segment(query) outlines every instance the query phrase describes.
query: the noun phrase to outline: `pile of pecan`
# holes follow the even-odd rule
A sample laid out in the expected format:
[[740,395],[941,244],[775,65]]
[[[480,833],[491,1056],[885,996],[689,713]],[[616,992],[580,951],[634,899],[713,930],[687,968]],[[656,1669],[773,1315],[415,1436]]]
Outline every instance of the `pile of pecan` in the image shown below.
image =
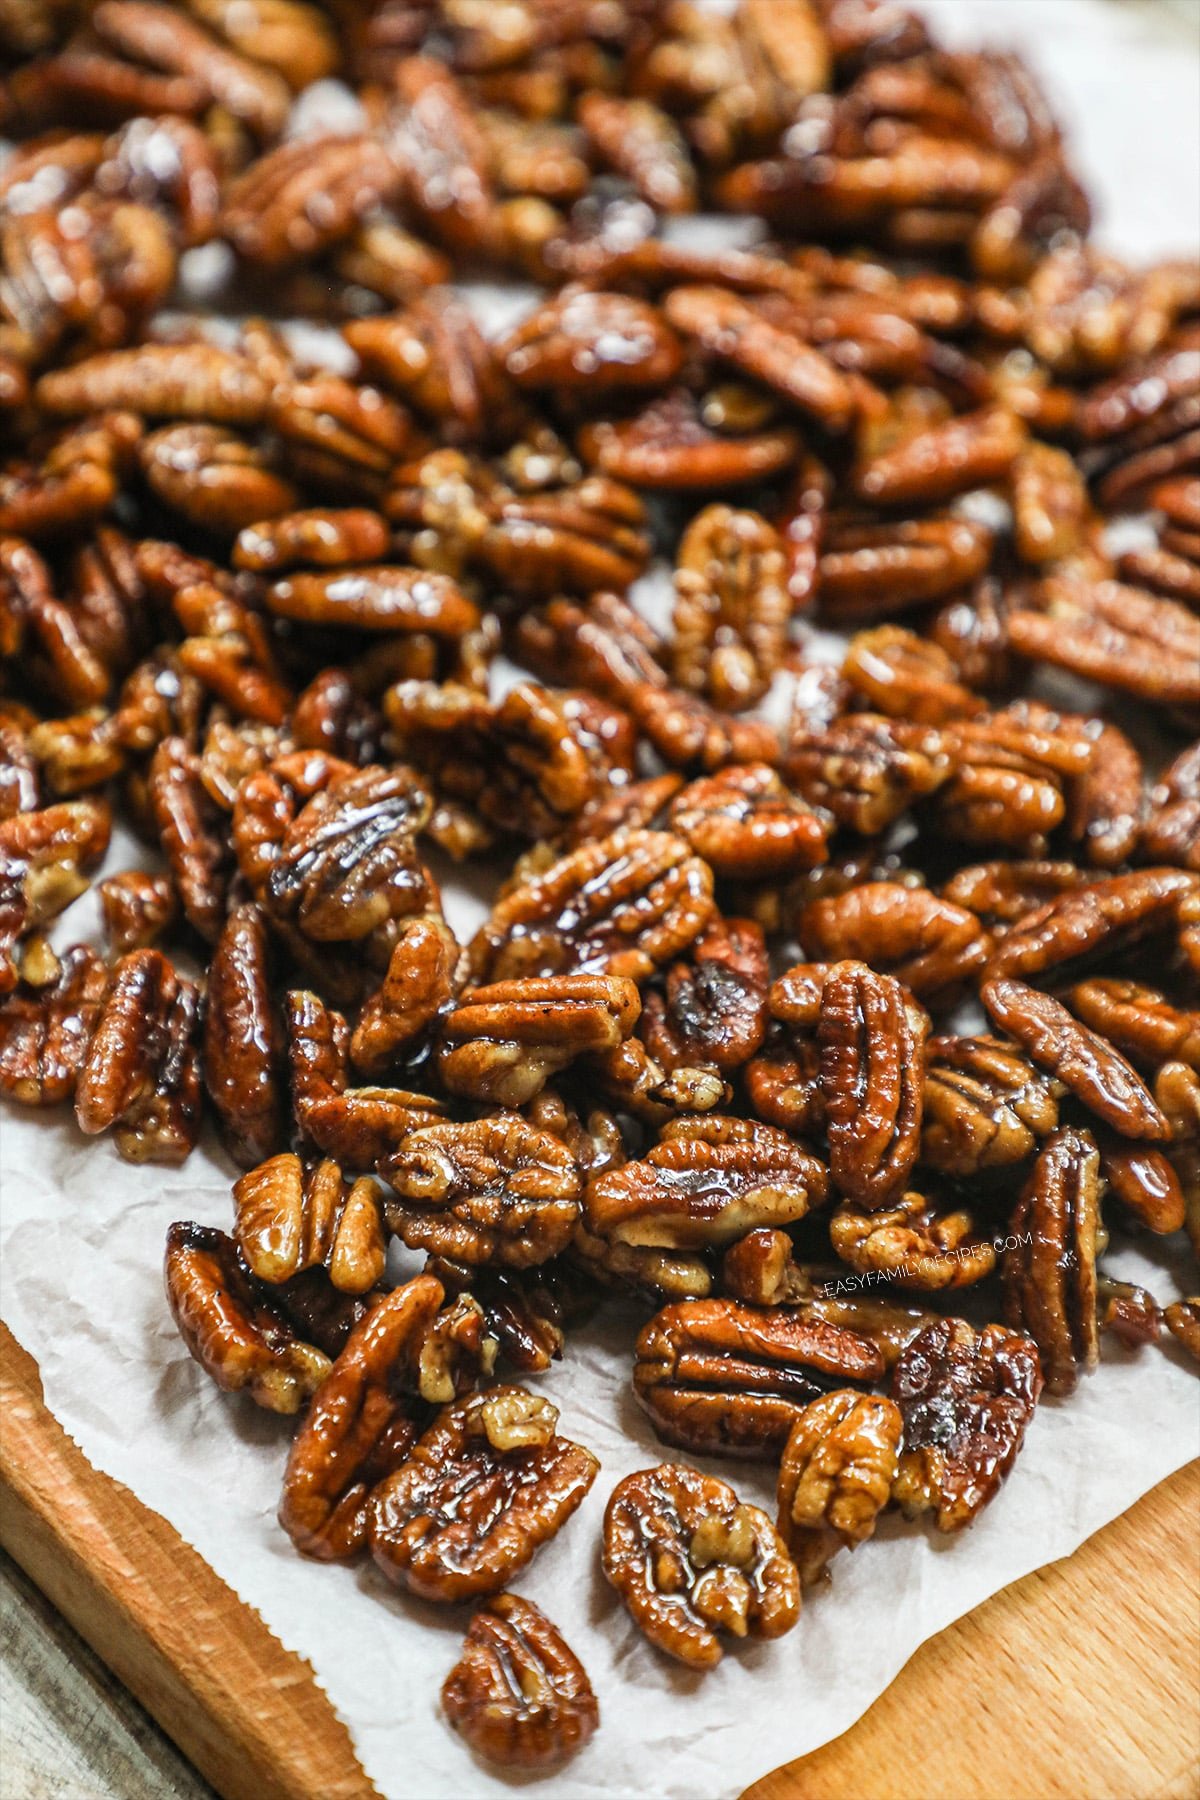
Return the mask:
[[[949,53],[895,0],[745,0],[731,17],[677,0],[0,0],[0,392],[0,1090],[21,1105],[64,1105],[129,1160],[181,1165],[209,1120],[238,1168],[231,1227],[176,1223],[166,1245],[167,1296],[187,1348],[217,1383],[295,1420],[279,1519],[305,1556],[374,1561],[421,1600],[477,1604],[443,1706],[474,1749],[501,1764],[552,1764],[588,1740],[599,1714],[587,1675],[552,1623],[508,1586],[583,1501],[599,1465],[523,1378],[546,1372],[606,1295],[635,1298],[632,1388],[662,1442],[692,1457],[759,1457],[779,1471],[774,1519],[712,1473],[673,1459],[622,1479],[606,1504],[603,1570],[650,1641],[697,1670],[719,1661],[722,1635],[780,1635],[839,1550],[862,1544],[889,1507],[958,1531],[998,1492],[1043,1391],[1065,1397],[1099,1361],[1102,1337],[1200,1351],[1200,1298],[1167,1305],[1104,1272],[1109,1242],[1200,1231],[1200,746],[1200,477],[1200,267],[1130,268],[1089,244],[1089,206],[1035,78],[1008,53]],[[46,935],[105,859],[115,807],[147,847],[143,866],[102,875],[103,947]],[[543,291],[525,318],[489,339],[451,278],[532,278]],[[447,925],[438,882],[466,859],[492,884],[489,916],[467,944]],[[698,210],[756,216],[753,248],[694,249],[671,221]],[[354,90],[339,127],[307,130],[293,97],[330,75]],[[635,583],[658,555],[675,565],[671,620],[648,623]],[[341,331],[336,367],[311,358],[275,320],[302,317]],[[844,633],[840,667],[811,653],[814,624]],[[1141,547],[1112,550],[1113,515],[1141,516]],[[1149,727],[1174,739],[1164,765],[1143,766]]]

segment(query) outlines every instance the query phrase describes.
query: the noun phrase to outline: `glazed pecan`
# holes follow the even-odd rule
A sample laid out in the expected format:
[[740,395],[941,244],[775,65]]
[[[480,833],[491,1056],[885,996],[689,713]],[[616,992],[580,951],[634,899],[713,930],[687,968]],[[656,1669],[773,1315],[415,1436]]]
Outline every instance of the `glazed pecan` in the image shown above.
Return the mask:
[[300,1552],[326,1561],[351,1559],[366,1541],[369,1498],[374,1485],[404,1463],[418,1435],[402,1392],[414,1383],[420,1350],[444,1296],[440,1285],[430,1276],[420,1276],[389,1293],[355,1328],[321,1386],[290,1448],[279,1511],[279,1520]]
[[724,919],[709,927],[694,941],[687,960],[673,965],[667,972],[665,997],[649,993],[641,1030],[651,1055],[668,1070],[709,1065],[724,1073],[743,1065],[758,1049],[765,1033],[768,974],[767,948],[761,928],[750,920]]
[[1195,878],[1177,869],[1153,868],[1102,879],[1050,901],[1021,918],[993,951],[986,969],[990,978],[1014,976],[1023,979],[1060,979],[1091,959],[1114,954],[1154,933],[1169,930],[1175,922],[1180,901],[1195,890]]
[[892,1395],[905,1421],[899,1467],[892,1494],[909,1517],[933,1510],[938,1530],[951,1533],[969,1525],[997,1492],[1018,1453],[1044,1384],[1036,1345],[1028,1337],[992,1324],[978,1334],[961,1319],[944,1319],[929,1326],[908,1345],[893,1370]]
[[623,1244],[663,1249],[721,1247],[759,1225],[793,1223],[827,1198],[827,1173],[817,1158],[786,1134],[767,1125],[732,1117],[707,1116],[673,1120],[664,1127],[659,1142],[642,1161],[631,1161],[590,1181],[584,1197],[584,1221],[591,1233]]
[[31,980],[28,952],[22,963],[22,978],[0,1003],[0,1093],[24,1105],[48,1106],[57,1104],[71,1097],[101,1008],[109,977],[101,960],[86,945],[76,945],[52,960],[48,979]]
[[183,916],[207,942],[216,943],[223,926],[231,861],[227,820],[204,786],[200,759],[181,737],[170,735],[160,741],[150,764],[147,796]]
[[1150,703],[1195,709],[1200,699],[1200,618],[1178,603],[1114,581],[1090,582],[1064,575],[1046,579],[1029,592],[1026,604],[1011,611],[1008,627],[1011,646],[1019,655],[1049,663]]
[[645,1636],[660,1649],[697,1671],[714,1667],[724,1654],[718,1633],[775,1638],[794,1627],[800,1612],[800,1584],[785,1547],[764,1511],[742,1503],[728,1484],[682,1464],[664,1464],[626,1476],[613,1490],[604,1515],[603,1571]]
[[683,335],[695,341],[700,347],[772,390],[794,406],[812,415],[831,432],[845,431],[851,420],[854,402],[852,385],[828,358],[797,335],[773,323],[745,299],[717,287],[682,287],[674,289],[663,304],[666,318]]
[[270,988],[270,963],[266,926],[260,909],[248,902],[232,910],[226,921],[210,962],[203,1040],[205,1085],[232,1156],[243,1168],[251,1168],[273,1154],[283,1140],[282,1036]]
[[1142,853],[1150,862],[1167,862],[1200,874],[1200,745],[1199,741],[1182,752],[1166,770],[1149,793],[1149,814],[1141,831],[1140,848]]
[[12,989],[18,976],[12,952],[26,934],[51,920],[87,888],[86,871],[95,866],[108,847],[112,813],[105,802],[83,798],[12,816],[0,822],[0,997]]
[[942,502],[964,491],[986,485],[1006,475],[1024,446],[1026,435],[1022,422],[1005,408],[992,407],[935,425],[860,463],[853,474],[853,486],[861,498],[881,507],[923,505]]
[[327,1007],[313,992],[294,990],[287,995],[286,1008],[293,1109],[298,1130],[310,1144],[348,1169],[371,1169],[381,1157],[388,1155],[410,1132],[437,1122],[445,1110],[444,1103],[424,1094],[384,1086],[349,1086],[350,1031],[343,1016]]
[[370,1549],[387,1576],[426,1600],[450,1602],[498,1592],[564,1524],[586,1496],[600,1465],[583,1446],[554,1434],[559,1409],[519,1388],[496,1386],[443,1411],[416,1444],[407,1462],[373,1489],[368,1504]]
[[987,982],[979,994],[993,1021],[1015,1038],[1038,1066],[1060,1080],[1086,1107],[1125,1138],[1160,1140],[1171,1135],[1167,1117],[1131,1066],[1108,1041],[1074,1019],[1060,1002],[1015,980],[1003,977]]
[[1166,1153],[1152,1145],[1140,1144],[1105,1132],[1100,1138],[1102,1173],[1110,1191],[1140,1224],[1159,1234],[1168,1234],[1183,1227],[1186,1216],[1186,1199],[1177,1169]]
[[998,1038],[983,1036],[948,1036],[931,1039],[927,1045],[920,1161],[944,1173],[961,1177],[1023,1161],[1058,1124],[1058,1101],[1064,1090],[1062,1082],[1041,1073],[1025,1057]]
[[577,117],[602,165],[627,178],[644,201],[657,210],[671,215],[693,211],[696,205],[696,177],[683,139],[673,120],[659,108],[646,101],[591,91],[580,100]]
[[977,975],[987,961],[991,940],[975,915],[926,890],[889,882],[868,882],[843,894],[815,900],[802,913],[799,922],[800,937],[809,955],[826,960],[860,959],[895,976],[919,996],[944,996]]
[[594,974],[525,978],[466,991],[442,1023],[438,1070],[449,1091],[502,1106],[517,1107],[532,1099],[549,1078],[581,1055],[610,1051],[632,1033],[642,1006],[634,983]]
[[885,1206],[902,1190],[920,1151],[927,1019],[900,982],[861,963],[840,962],[831,970],[823,988],[817,1031],[820,1088],[829,1144],[830,1171],[837,1191],[871,1212]]
[[189,1352],[219,1386],[230,1391],[246,1390],[258,1405],[279,1413],[297,1413],[323,1381],[331,1368],[328,1357],[295,1334],[276,1305],[251,1278],[239,1261],[233,1240],[218,1230],[191,1223],[176,1223],[168,1230],[164,1266],[167,1299],[174,1319]]
[[844,1205],[830,1219],[830,1241],[837,1254],[858,1272],[922,1291],[936,1291],[974,1284],[988,1276],[997,1264],[993,1243],[978,1233],[973,1215],[965,1209],[941,1211],[935,1202],[918,1193],[907,1192],[890,1208],[869,1213]]
[[257,61],[228,49],[193,20],[145,0],[104,0],[91,14],[91,23],[103,42],[136,62],[171,75],[181,75],[199,84],[207,103],[223,108],[262,139],[272,138],[281,131],[290,105],[290,94],[281,76]]
[[782,771],[788,783],[813,807],[828,811],[840,823],[865,836],[881,832],[911,805],[933,792],[949,779],[955,767],[949,745],[940,731],[907,721],[863,713],[837,720],[823,729],[806,729],[794,735],[783,758]]
[[578,393],[591,400],[617,392],[663,387],[673,380],[682,364],[683,350],[673,330],[653,307],[624,295],[567,287],[520,323],[496,345],[496,355],[512,381],[524,392],[554,391],[568,395]]
[[381,987],[364,1002],[350,1042],[350,1057],[356,1069],[369,1076],[384,1074],[394,1063],[419,1053],[434,1023],[452,1006],[457,988],[461,950],[452,932],[440,917],[434,914],[402,921]]
[[691,783],[672,799],[667,821],[719,875],[749,880],[778,878],[826,860],[830,821],[796,799],[773,769],[762,763],[734,765],[709,778]]
[[441,640],[456,641],[479,624],[478,610],[447,577],[413,568],[376,565],[369,568],[322,574],[297,574],[272,583],[266,593],[266,603],[272,614],[301,623],[376,632],[420,632]]
[[106,352],[40,377],[36,391],[37,403],[51,414],[70,417],[116,408],[146,418],[191,419],[219,424],[253,426],[263,423],[268,411],[269,388],[249,357],[205,342],[147,343],[131,349]]
[[1005,930],[1060,895],[1088,884],[1090,877],[1074,863],[1062,860],[1015,859],[968,865],[958,870],[941,888],[942,897],[975,913],[998,939]]
[[413,1131],[380,1164],[380,1171],[395,1192],[385,1203],[389,1226],[408,1246],[471,1264],[496,1262],[517,1268],[542,1263],[566,1248],[579,1215],[580,1171],[573,1155],[558,1139],[529,1125],[519,1114],[501,1112],[474,1122],[440,1124]]
[[375,1184],[366,1177],[347,1183],[336,1163],[327,1160],[307,1170],[295,1154],[278,1154],[242,1176],[233,1186],[236,1215],[235,1235],[242,1259],[259,1280],[277,1285],[307,1268],[323,1267],[336,1290],[353,1294],[366,1293],[379,1282],[383,1274],[386,1243],[380,1198]]
[[730,406],[720,391],[697,398],[689,389],[674,388],[652,398],[630,416],[590,421],[580,429],[577,442],[584,461],[605,475],[638,489],[668,492],[719,492],[739,488],[777,475],[797,459],[800,441],[794,429],[774,422],[769,410]]
[[1091,1133],[1066,1126],[1054,1134],[1042,1150],[1012,1217],[1011,1235],[1018,1241],[1004,1253],[1003,1273],[1006,1322],[1027,1332],[1038,1346],[1048,1392],[1060,1396],[1074,1391],[1080,1373],[1092,1372],[1099,1362],[1096,1257],[1101,1230],[1100,1199],[1102,1188],[1099,1153]]
[[370,379],[378,381],[436,427],[449,443],[471,444],[498,439],[514,416],[514,400],[505,374],[466,306],[451,290],[437,290],[394,316],[352,322],[343,332]]
[[825,1573],[831,1556],[842,1546],[852,1550],[872,1536],[877,1518],[889,1501],[897,1470],[903,1419],[894,1401],[842,1388],[813,1401],[799,1414],[783,1450],[777,1487],[778,1531],[797,1565],[803,1587],[817,1583]]
[[76,1120],[89,1136],[113,1128],[117,1148],[126,1161],[180,1163],[190,1154],[200,1129],[201,1075],[197,1036],[200,1002],[196,985],[178,976],[169,960],[155,949],[132,951],[119,961],[100,1010],[76,1086]]
[[1200,1071],[1200,1011],[1173,1006],[1159,989],[1128,979],[1095,977],[1076,984],[1069,992],[1070,1006],[1080,1019],[1136,1061],[1154,1067],[1168,1060],[1178,1060]]
[[351,233],[364,217],[399,192],[403,176],[385,146],[365,131],[341,135],[330,132],[309,135],[279,146],[256,162],[227,188],[220,227],[240,257],[259,268],[274,271],[317,258]]
[[669,833],[628,829],[589,843],[503,893],[470,945],[471,973],[477,981],[501,981],[535,975],[597,972],[638,981],[687,948],[713,916],[712,874],[681,838]]
[[922,725],[941,726],[950,720],[981,712],[984,703],[958,679],[958,672],[951,658],[936,644],[896,625],[886,625],[856,633],[849,643],[842,667],[842,677],[870,711]]
[[830,522],[818,566],[818,602],[821,612],[832,623],[846,625],[880,617],[955,593],[985,573],[991,549],[991,533],[983,526],[962,518],[934,518],[883,524]]
[[1165,1308],[1163,1318],[1168,1330],[1194,1359],[1200,1363],[1200,1296],[1173,1303]]
[[871,1383],[880,1377],[885,1363],[877,1347],[854,1331],[807,1318],[794,1308],[765,1311],[726,1300],[694,1299],[667,1306],[642,1330],[637,1341],[633,1379],[635,1394],[663,1441],[700,1453],[766,1458],[779,1455],[800,1409],[826,1389],[849,1382]]
[[704,694],[720,709],[739,711],[762,697],[783,658],[792,603],[785,584],[786,562],[782,541],[772,526],[757,513],[716,505],[704,509],[690,524],[680,544],[675,578],[674,635],[671,650],[671,673],[685,691]]
[[485,1761],[518,1769],[540,1769],[563,1762],[586,1743],[600,1723],[598,1705],[584,1668],[549,1619],[530,1601],[502,1592],[474,1613],[459,1657],[441,1688],[442,1707],[450,1723]]

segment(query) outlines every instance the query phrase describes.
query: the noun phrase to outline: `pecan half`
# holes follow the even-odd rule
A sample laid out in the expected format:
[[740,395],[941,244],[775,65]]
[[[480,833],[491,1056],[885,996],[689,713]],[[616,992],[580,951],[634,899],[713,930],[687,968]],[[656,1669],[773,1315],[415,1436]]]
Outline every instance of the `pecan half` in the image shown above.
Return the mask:
[[829,1141],[830,1169],[835,1186],[844,1195],[872,1211],[884,1206],[904,1187],[920,1149],[927,1020],[899,982],[860,963],[846,962],[834,966],[824,984],[817,1030],[820,1087]]
[[872,1536],[877,1518],[889,1501],[897,1470],[903,1419],[894,1401],[845,1389],[825,1395],[805,1406],[790,1432],[781,1460],[777,1489],[778,1531],[797,1564],[803,1587],[816,1583],[825,1573],[831,1556],[842,1546],[852,1550]]
[[633,982],[598,975],[567,975],[502,982],[467,991],[444,1020],[437,1069],[449,1092],[515,1108],[532,1099],[550,1077],[584,1054],[610,1051],[631,1034],[640,1012],[640,1000]]
[[943,996],[973,978],[986,964],[992,941],[975,915],[935,895],[932,891],[891,882],[867,882],[842,894],[814,900],[800,915],[799,933],[808,955],[820,960],[859,959],[903,982],[916,996]]
[[364,1177],[352,1183],[345,1181],[336,1163],[327,1160],[306,1170],[299,1157],[286,1152],[273,1157],[240,1177],[233,1189],[236,1212],[235,1235],[243,1261],[260,1281],[277,1284],[308,1268],[324,1267],[333,1286],[342,1292],[362,1295],[377,1285],[383,1275],[386,1245],[379,1194],[374,1182]]
[[126,1160],[180,1163],[190,1154],[200,1129],[201,1077],[196,1035],[199,1022],[199,994],[194,984],[178,976],[171,963],[156,949],[133,951],[119,961],[102,1005],[77,1082],[75,1100],[77,1123],[89,1135],[113,1128],[117,1149]]
[[517,1268],[545,1262],[567,1246],[579,1215],[580,1171],[569,1149],[556,1138],[529,1125],[518,1113],[499,1113],[485,1119],[457,1124],[440,1124],[413,1131],[380,1164],[380,1171],[395,1192],[385,1201],[388,1225],[407,1245],[471,1264],[496,1262]]
[[24,977],[0,1004],[0,1093],[24,1105],[47,1106],[58,1104],[73,1094],[108,984],[108,973],[100,959],[86,945],[76,945],[55,960],[50,980],[33,982],[23,970]]
[[416,1444],[408,1460],[374,1489],[368,1502],[370,1547],[377,1563],[387,1576],[427,1601],[451,1602],[498,1592],[565,1523],[589,1491],[600,1464],[583,1446],[554,1434],[559,1410],[519,1388],[498,1386],[444,1410]]
[[278,1308],[251,1279],[238,1259],[234,1241],[220,1231],[190,1223],[176,1223],[168,1231],[164,1267],[168,1304],[188,1351],[220,1387],[230,1391],[246,1390],[258,1405],[279,1413],[296,1413],[323,1382],[331,1366],[327,1356],[295,1335]]
[[1195,890],[1195,878],[1178,869],[1154,868],[1106,878],[1053,899],[1019,920],[992,953],[987,965],[988,978],[1013,976],[1023,980],[1042,979],[1051,974],[1057,979],[1090,960],[1122,950],[1156,932],[1168,931],[1175,922],[1180,901]]
[[718,1633],[774,1639],[795,1626],[801,1609],[798,1574],[766,1513],[742,1503],[728,1484],[682,1464],[665,1464],[629,1475],[614,1488],[604,1515],[603,1571],[643,1633],[658,1648],[694,1669],[706,1670],[720,1662],[723,1651]]
[[685,691],[706,695],[721,710],[741,711],[762,697],[783,658],[792,604],[786,585],[786,560],[782,541],[773,527],[758,513],[717,504],[704,509],[690,524],[679,546],[671,653],[671,675]]
[[232,1155],[241,1166],[249,1169],[274,1153],[283,1139],[282,1036],[270,990],[268,940],[261,910],[247,903],[230,912],[210,963],[204,1030],[204,1075],[206,1088]]
[[713,776],[689,784],[672,801],[668,815],[669,826],[685,838],[718,875],[750,880],[778,878],[825,861],[830,821],[792,796],[776,771],[762,763],[729,766]]
[[1021,1446],[1044,1383],[1036,1345],[1027,1337],[994,1324],[977,1333],[961,1319],[945,1319],[928,1326],[908,1345],[893,1370],[892,1395],[903,1416],[904,1430],[894,1496],[909,1518],[932,1510],[938,1530],[951,1533],[969,1525],[998,1491]]
[[637,1339],[633,1380],[635,1394],[662,1440],[700,1453],[765,1458],[778,1456],[801,1407],[833,1385],[878,1380],[885,1363],[876,1345],[853,1331],[807,1318],[796,1308],[765,1311],[726,1300],[696,1299],[667,1306],[648,1323]]
[[584,1668],[550,1620],[530,1600],[502,1592],[473,1614],[460,1656],[441,1687],[441,1701],[447,1719],[480,1757],[499,1766],[520,1769],[541,1769],[561,1763],[585,1745],[599,1724],[599,1707]]
[[988,1168],[1005,1167],[1023,1161],[1058,1124],[1058,1101],[1064,1090],[1061,1083],[1040,1073],[1025,1057],[998,1038],[983,1036],[948,1036],[931,1039],[927,1046],[920,1161],[950,1175],[967,1176]]
[[1048,1391],[1059,1396],[1073,1392],[1080,1373],[1093,1372],[1099,1360],[1096,1263],[1102,1187],[1099,1152],[1090,1133],[1065,1126],[1046,1142],[1012,1217],[1011,1234],[1018,1242],[1005,1253],[1003,1269],[1006,1320],[1010,1326],[1025,1330],[1038,1346]]
[[837,1255],[859,1273],[895,1281],[903,1287],[932,1292],[972,1285],[990,1275],[996,1264],[996,1251],[991,1241],[978,1233],[973,1214],[965,1209],[939,1210],[937,1203],[918,1193],[907,1192],[892,1207],[867,1213],[844,1205],[830,1219],[830,1240]]

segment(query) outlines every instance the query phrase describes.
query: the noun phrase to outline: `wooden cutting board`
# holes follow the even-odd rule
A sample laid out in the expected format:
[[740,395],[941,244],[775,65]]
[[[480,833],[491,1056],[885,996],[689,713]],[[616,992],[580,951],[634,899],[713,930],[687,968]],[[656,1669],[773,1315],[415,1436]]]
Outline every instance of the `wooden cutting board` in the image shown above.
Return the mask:
[[[865,1716],[839,1739],[754,1784],[743,1800],[1116,1800],[1193,1800],[1200,1790],[1200,1463],[1170,1477],[1064,1561],[1024,1578],[924,1645]],[[226,1800],[366,1800],[378,1794],[357,1763],[349,1736],[303,1660],[287,1650],[170,1526],[119,1484],[95,1471],[44,1406],[36,1364],[0,1324],[0,1541]]]

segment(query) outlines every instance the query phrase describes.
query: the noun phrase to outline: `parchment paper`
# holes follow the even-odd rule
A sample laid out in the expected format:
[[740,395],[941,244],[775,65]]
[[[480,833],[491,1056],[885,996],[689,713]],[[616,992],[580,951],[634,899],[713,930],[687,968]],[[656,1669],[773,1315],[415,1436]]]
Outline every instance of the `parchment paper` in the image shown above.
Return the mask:
[[[603,1581],[596,1552],[603,1505],[618,1478],[666,1456],[629,1394],[630,1345],[638,1317],[614,1305],[570,1344],[567,1360],[540,1383],[562,1410],[561,1428],[598,1452],[603,1469],[583,1509],[513,1585],[545,1607],[587,1666],[601,1703],[601,1732],[570,1766],[539,1784],[507,1781],[479,1766],[437,1715],[437,1689],[456,1655],[467,1614],[423,1606],[397,1594],[368,1566],[351,1569],[305,1563],[274,1522],[289,1426],[243,1400],[220,1395],[184,1353],[164,1306],[159,1269],[167,1224],[184,1217],[229,1227],[232,1168],[208,1139],[180,1171],[128,1167],[108,1143],[83,1141],[65,1114],[39,1116],[7,1109],[0,1118],[2,1313],[40,1365],[48,1404],[91,1461],[165,1516],[291,1649],[305,1656],[350,1730],[365,1770],[391,1800],[459,1800],[531,1785],[564,1800],[726,1800],[768,1770],[840,1734],[872,1703],[923,1640],[1025,1572],[1064,1555],[1200,1449],[1200,1388],[1175,1349],[1131,1355],[1107,1348],[1103,1366],[1067,1404],[1043,1403],[1009,1484],[973,1530],[952,1541],[888,1518],[869,1547],[837,1559],[831,1588],[808,1601],[799,1627],[781,1642],[730,1651],[717,1671],[701,1679],[673,1667],[646,1646]],[[1101,202],[1100,239],[1132,258],[1191,249],[1200,212],[1196,37],[1144,5],[1120,9],[1101,0],[938,0],[926,9],[949,41],[1018,43],[1030,50],[1073,134],[1077,155]],[[1114,1270],[1171,1299],[1188,1277],[1159,1243],[1122,1253]],[[772,1507],[773,1472],[762,1466],[710,1463],[750,1501]],[[87,935],[95,919],[90,895],[60,922],[59,943]],[[482,915],[478,899],[452,887],[448,910],[461,933]],[[119,835],[109,867],[145,865],[145,851]]]

